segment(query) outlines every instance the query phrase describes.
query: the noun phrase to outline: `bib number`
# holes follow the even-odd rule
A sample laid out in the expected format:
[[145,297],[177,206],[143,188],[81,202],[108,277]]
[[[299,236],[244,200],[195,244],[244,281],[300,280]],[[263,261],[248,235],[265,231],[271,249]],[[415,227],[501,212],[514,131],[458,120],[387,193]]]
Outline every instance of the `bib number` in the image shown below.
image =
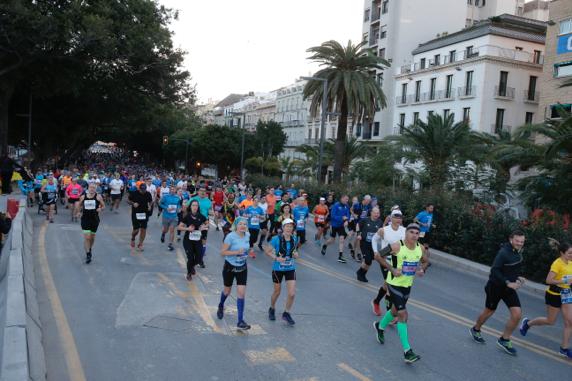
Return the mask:
[[72,189],[72,192],[70,192],[74,195],[78,195],[79,194],[79,190],[77,189]]
[[198,241],[200,240],[202,235],[200,231],[197,230],[193,230],[195,231],[189,232],[189,240],[194,241]]
[[367,235],[366,240],[367,242],[371,242],[373,237],[376,233],[372,232],[368,232]]
[[426,233],[424,232],[420,232],[419,235],[420,238],[424,238]]
[[145,213],[136,213],[136,219],[139,220],[146,220],[147,218],[147,214]]
[[85,200],[84,203],[84,209],[87,210],[95,210],[96,208],[96,201],[94,200]]
[[244,266],[246,263],[247,255],[248,255],[246,251],[244,251],[243,254],[239,255],[236,256],[236,262],[238,266]]
[[414,276],[416,272],[418,265],[419,262],[408,262],[404,261],[402,267],[402,274],[408,276]]
[[177,205],[168,205],[167,209],[168,213],[176,213],[177,209]]
[[281,270],[285,270],[289,268],[293,265],[293,261],[294,260],[291,259],[287,260],[282,263],[280,263],[280,266],[279,266]]
[[561,303],[564,304],[572,304],[572,293],[571,289],[563,289],[560,294],[561,296]]
[[321,215],[318,215],[317,217],[317,221],[318,223],[322,223],[325,222],[325,216]]
[[303,219],[299,219],[297,222],[297,228],[299,228],[304,229],[305,225],[305,220]]
[[259,217],[252,217],[251,220],[251,225],[254,226],[259,226]]
[[222,209],[222,205],[215,205],[214,209],[216,212],[220,212]]

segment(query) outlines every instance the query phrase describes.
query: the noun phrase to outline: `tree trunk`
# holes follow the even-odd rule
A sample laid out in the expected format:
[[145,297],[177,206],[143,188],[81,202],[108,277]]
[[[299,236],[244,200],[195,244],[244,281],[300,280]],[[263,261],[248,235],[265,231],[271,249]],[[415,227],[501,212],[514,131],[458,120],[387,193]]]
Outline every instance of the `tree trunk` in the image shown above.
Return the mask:
[[7,153],[8,140],[9,118],[9,112],[10,102],[15,88],[13,82],[8,80],[4,85],[0,87],[0,154]]
[[346,100],[342,98],[341,103],[341,111],[339,119],[338,124],[337,136],[335,144],[335,155],[334,162],[333,183],[340,183],[342,175],[343,164],[345,161],[345,150],[344,150],[346,142],[347,136],[347,130],[348,110]]

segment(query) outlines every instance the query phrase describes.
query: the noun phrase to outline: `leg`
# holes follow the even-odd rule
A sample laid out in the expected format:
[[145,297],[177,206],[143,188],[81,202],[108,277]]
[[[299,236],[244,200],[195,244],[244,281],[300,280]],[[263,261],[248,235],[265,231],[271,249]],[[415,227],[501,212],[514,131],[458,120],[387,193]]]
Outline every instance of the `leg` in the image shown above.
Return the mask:
[[479,332],[481,328],[486,322],[495,312],[496,311],[485,307],[485,308],[481,313],[477,319],[477,320],[473,328]]
[[174,243],[175,235],[175,228],[172,224],[169,228],[169,241],[172,245]]
[[141,228],[140,230],[139,241],[139,245],[142,246],[145,238],[146,236],[146,228]]
[[509,340],[514,330],[518,325],[522,316],[521,308],[519,307],[510,307],[509,310],[510,312],[510,316],[505,326],[502,337],[503,338]]
[[342,235],[340,235],[339,238],[339,253],[343,253],[345,240],[346,237]]
[[542,317],[536,318],[531,320],[527,322],[528,327],[548,325],[554,325],[556,321],[558,314],[560,310],[561,309],[550,306],[547,305],[547,315],[546,317]]
[[274,309],[275,309],[275,305],[280,295],[281,291],[281,284],[279,283],[273,283],[274,287],[273,292],[271,296],[271,308]]
[[131,235],[131,241],[134,242],[139,232],[139,228],[133,228]]
[[562,341],[561,348],[568,348],[570,340],[572,336],[572,304],[562,304],[562,311],[564,322],[563,340]]
[[240,322],[244,321],[244,314],[245,300],[246,286],[244,285],[237,285],[237,302],[238,318],[238,322]]
[[86,252],[87,253],[91,251],[90,233],[88,232],[84,232],[84,248]]
[[290,281],[286,281],[286,286],[288,294],[287,295],[287,299],[285,309],[286,312],[290,312],[294,302],[296,291],[296,283],[295,279]]

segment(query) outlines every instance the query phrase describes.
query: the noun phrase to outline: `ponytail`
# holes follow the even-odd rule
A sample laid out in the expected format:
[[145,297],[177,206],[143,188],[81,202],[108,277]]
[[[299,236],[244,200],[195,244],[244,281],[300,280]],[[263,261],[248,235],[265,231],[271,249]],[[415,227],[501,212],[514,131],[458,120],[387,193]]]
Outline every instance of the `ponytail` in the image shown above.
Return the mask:
[[548,238],[548,240],[549,246],[560,254],[567,252],[571,247],[572,249],[572,245],[570,242],[566,241],[560,242],[553,238]]

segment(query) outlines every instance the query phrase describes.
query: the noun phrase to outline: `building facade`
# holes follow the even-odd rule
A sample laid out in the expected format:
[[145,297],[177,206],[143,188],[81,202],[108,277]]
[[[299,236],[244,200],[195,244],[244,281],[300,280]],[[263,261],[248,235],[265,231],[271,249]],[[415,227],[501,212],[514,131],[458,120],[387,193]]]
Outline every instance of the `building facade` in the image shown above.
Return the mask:
[[502,15],[492,20],[483,21],[459,32],[426,42],[414,50],[411,64],[400,67],[400,73],[395,77],[394,124],[393,134],[399,134],[401,126],[408,126],[420,120],[426,121],[428,114],[435,113],[445,116],[454,114],[455,121],[467,120],[474,131],[493,133],[508,131],[527,123],[533,123],[538,112],[540,79],[543,65],[546,23],[510,15]]
[[568,0],[554,0],[549,5],[550,22],[547,29],[546,44],[546,55],[544,63],[544,72],[541,79],[540,116],[537,120],[539,122],[546,118],[558,118],[557,105],[570,112],[572,103],[572,86],[568,87],[560,87],[567,81],[572,81],[572,1]]
[[303,100],[303,90],[307,80],[298,79],[293,83],[277,90],[276,101],[276,109],[275,120],[280,123],[287,137],[284,153],[282,155],[283,157],[300,158],[304,155],[295,151],[297,147],[305,143],[305,134],[309,114],[310,100]]

